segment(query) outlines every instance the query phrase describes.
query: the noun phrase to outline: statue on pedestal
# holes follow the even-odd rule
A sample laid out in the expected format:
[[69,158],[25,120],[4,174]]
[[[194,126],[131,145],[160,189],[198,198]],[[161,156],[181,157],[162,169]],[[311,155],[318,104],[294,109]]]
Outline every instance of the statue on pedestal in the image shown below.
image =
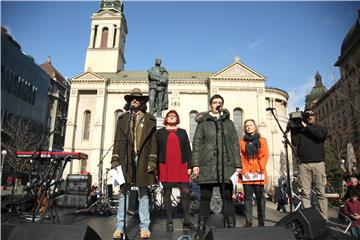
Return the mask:
[[148,70],[149,90],[149,113],[156,114],[156,117],[161,117],[162,111],[167,110],[168,108],[168,74],[167,70],[163,67],[161,67],[161,59],[157,58],[155,61],[155,66]]

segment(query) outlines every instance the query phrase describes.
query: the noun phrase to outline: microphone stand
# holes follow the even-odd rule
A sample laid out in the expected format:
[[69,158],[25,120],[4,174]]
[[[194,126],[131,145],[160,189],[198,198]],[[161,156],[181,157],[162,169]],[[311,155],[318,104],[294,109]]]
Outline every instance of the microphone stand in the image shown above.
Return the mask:
[[287,136],[286,132],[284,131],[279,122],[278,119],[274,113],[274,108],[269,108],[266,110],[270,110],[279,127],[279,128],[283,134],[283,141],[285,149],[286,162],[287,178],[287,183],[288,187],[287,189],[289,198],[290,210],[290,218],[291,216],[293,211],[292,200],[292,189],[290,177],[290,170],[288,154],[288,147],[289,145],[292,150],[294,154],[295,152],[295,151]]
[[[218,120],[220,124],[220,133],[222,141],[221,144],[221,162],[222,170],[221,168],[222,173],[221,186],[223,210],[223,223],[224,227],[227,227],[226,220],[226,207],[230,207],[229,206],[225,206],[225,178],[224,173],[225,175],[224,166],[224,148],[225,140],[224,131],[224,127],[221,118],[221,110],[219,106],[217,109],[219,115],[219,119]],[[216,129],[218,127],[217,123],[216,125]]]
[[[102,169],[103,165],[103,161],[104,159],[113,147],[114,145],[113,143],[110,148],[109,148],[105,154],[106,155],[103,155],[97,166],[97,167],[101,166]],[[101,178],[99,182],[99,188],[101,192],[102,195],[103,190],[102,192],[103,188],[103,174],[99,175],[101,176]]]
[[127,206],[127,197],[128,187],[129,187],[127,182],[128,166],[128,154],[129,140],[129,136],[131,123],[133,110],[132,111],[132,106],[130,106],[129,113],[128,127],[127,130],[125,134],[125,166],[124,177],[125,183],[123,184],[124,186],[124,190],[123,194],[124,198],[124,215],[123,219],[124,225],[123,229],[124,231],[122,236],[121,239],[124,240],[127,238],[126,235],[126,226]]

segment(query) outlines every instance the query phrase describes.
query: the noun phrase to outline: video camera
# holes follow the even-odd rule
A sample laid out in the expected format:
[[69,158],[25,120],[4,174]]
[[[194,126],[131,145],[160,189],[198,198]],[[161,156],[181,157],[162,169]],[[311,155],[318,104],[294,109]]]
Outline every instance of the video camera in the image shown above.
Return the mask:
[[289,114],[289,119],[287,128],[292,131],[293,130],[297,130],[303,128],[302,121],[306,122],[309,116],[309,113],[305,112],[299,111],[299,108],[296,108],[296,112],[293,112]]

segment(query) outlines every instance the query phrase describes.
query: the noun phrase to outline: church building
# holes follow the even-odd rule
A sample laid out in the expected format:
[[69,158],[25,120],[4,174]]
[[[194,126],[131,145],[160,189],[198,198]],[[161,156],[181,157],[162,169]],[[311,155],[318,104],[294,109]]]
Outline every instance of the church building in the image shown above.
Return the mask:
[[[119,116],[124,112],[123,108],[125,104],[124,95],[129,94],[133,88],[139,88],[144,94],[148,94],[148,70],[138,71],[125,70],[125,48],[127,32],[127,22],[123,10],[123,1],[101,1],[100,10],[91,17],[91,31],[89,45],[87,49],[84,72],[72,77],[64,151],[76,151],[86,153],[89,157],[87,161],[72,161],[65,171],[64,176],[69,173],[76,174],[83,172],[90,172],[93,182],[100,183],[105,179],[106,171],[110,166],[116,123]],[[181,121],[180,126],[188,132],[191,142],[196,128],[195,116],[199,113],[208,110],[209,98],[214,94],[220,94],[225,98],[224,107],[230,111],[230,117],[234,122],[240,139],[243,133],[243,123],[245,119],[254,119],[258,124],[260,134],[268,139],[269,149],[269,159],[267,167],[269,178],[269,185],[276,185],[278,177],[286,173],[286,157],[283,143],[283,136],[274,118],[266,108],[274,108],[281,125],[285,130],[288,119],[287,103],[289,95],[281,89],[266,86],[266,77],[248,66],[240,58],[236,58],[222,69],[215,69],[211,72],[172,71],[168,68],[169,78],[168,90],[169,98],[169,110],[174,109],[179,113]],[[150,65],[143,68],[148,69]]]

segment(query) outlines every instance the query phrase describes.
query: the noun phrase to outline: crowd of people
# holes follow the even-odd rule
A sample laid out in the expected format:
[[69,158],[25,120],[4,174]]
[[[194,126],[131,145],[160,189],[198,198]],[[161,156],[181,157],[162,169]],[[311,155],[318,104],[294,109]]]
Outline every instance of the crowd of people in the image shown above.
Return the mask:
[[[163,199],[166,212],[166,231],[173,231],[173,213],[171,195],[173,188],[179,188],[181,193],[181,206],[184,214],[183,227],[197,231],[194,239],[203,239],[210,210],[210,202],[214,187],[219,187],[223,203],[223,211],[224,226],[231,228],[236,226],[236,221],[234,203],[235,184],[243,184],[244,200],[246,222],[244,227],[251,227],[253,223],[252,216],[253,203],[256,202],[258,221],[258,226],[265,226],[265,193],[268,182],[266,169],[269,153],[267,141],[259,132],[256,122],[252,119],[244,120],[244,136],[238,136],[233,122],[228,111],[224,107],[224,100],[221,95],[215,94],[209,100],[209,111],[201,113],[196,117],[197,124],[191,147],[186,130],[179,127],[180,121],[180,115],[174,110],[168,111],[164,119],[162,128],[156,129],[156,118],[151,114],[146,112],[146,104],[149,98],[141,93],[140,89],[133,89],[130,94],[124,96],[127,103],[124,108],[126,112],[120,116],[117,122],[111,166],[124,174],[125,183],[121,185],[117,221],[113,235],[113,239],[119,239],[123,236],[128,202],[126,200],[132,187],[136,186],[138,190],[140,229],[140,235],[142,239],[151,237],[148,186],[160,181],[163,188]],[[311,207],[311,188],[316,193],[319,204],[319,210],[322,216],[327,220],[327,200],[325,195],[326,179],[324,159],[324,144],[327,134],[327,129],[316,123],[314,113],[308,109],[306,117],[301,123],[303,127],[291,131],[292,143],[297,149],[297,154],[299,158],[300,180],[301,189],[300,194],[303,207]],[[346,204],[346,211],[353,220],[352,232],[356,236],[360,236],[360,203],[359,199],[360,185],[354,183],[351,191],[345,196],[350,198]],[[191,190],[194,182],[200,187],[200,199],[198,219],[197,225],[192,222],[189,215]],[[287,205],[286,182],[284,177],[280,177],[278,182],[277,199],[277,210],[287,212],[285,205]],[[238,177],[234,185],[231,180],[234,175]]]

